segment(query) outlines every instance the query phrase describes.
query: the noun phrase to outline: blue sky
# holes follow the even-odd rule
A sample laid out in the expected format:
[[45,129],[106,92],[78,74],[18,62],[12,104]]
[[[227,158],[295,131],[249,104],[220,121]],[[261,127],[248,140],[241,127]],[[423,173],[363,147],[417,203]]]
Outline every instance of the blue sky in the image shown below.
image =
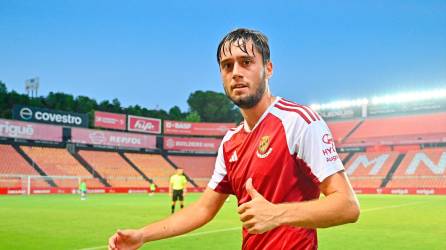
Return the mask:
[[227,32],[239,26],[262,30],[270,39],[271,57],[275,67],[271,87],[273,93],[304,104],[373,96],[391,93],[446,87],[446,1],[220,1],[39,1],[14,1],[0,0],[0,80],[6,83],[8,88],[24,93],[24,80],[36,76],[40,77],[41,85],[39,94],[44,95],[51,91],[90,96],[99,101],[118,98],[124,106],[137,104],[150,108],[158,107],[168,109],[176,105],[186,112],[188,95],[197,90],[211,90],[223,92],[215,56],[218,43]]

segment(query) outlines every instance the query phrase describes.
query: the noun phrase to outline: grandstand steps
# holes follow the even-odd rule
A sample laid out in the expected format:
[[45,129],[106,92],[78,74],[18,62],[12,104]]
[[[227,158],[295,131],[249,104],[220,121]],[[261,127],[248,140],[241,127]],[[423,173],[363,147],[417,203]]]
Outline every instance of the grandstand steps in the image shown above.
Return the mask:
[[[14,144],[13,147],[29,164],[32,167],[42,176],[48,176],[39,165],[17,145]],[[51,179],[53,178],[48,177],[48,180],[46,177],[45,180],[51,187],[57,187],[56,183]]]
[[[169,159],[168,155],[164,152],[162,152],[162,156],[173,168],[178,169],[178,166],[170,159]],[[186,178],[189,182],[190,183],[195,187],[199,187],[192,178],[191,178],[186,174],[188,173],[183,173]]]
[[343,139],[342,137],[341,143],[344,143],[358,128],[363,124],[365,120],[364,119],[362,120],[356,124],[356,126],[349,132],[348,133]]
[[111,187],[111,186],[95,169],[84,159],[78,154],[78,150],[72,151],[73,150],[68,150],[73,157],[90,173],[92,173],[93,177],[98,178],[98,179],[103,185],[107,187]]
[[123,152],[118,152],[121,157],[136,171],[147,181],[151,183],[153,183],[153,180],[145,175],[137,166],[137,165],[132,162]]
[[348,163],[350,159],[354,156],[355,153],[354,152],[350,152],[346,158],[345,157],[343,161],[342,159],[342,162],[344,165]]
[[404,158],[406,154],[404,153],[400,153],[387,174],[380,186],[380,188],[384,188],[392,179],[393,175],[397,169],[400,165]]

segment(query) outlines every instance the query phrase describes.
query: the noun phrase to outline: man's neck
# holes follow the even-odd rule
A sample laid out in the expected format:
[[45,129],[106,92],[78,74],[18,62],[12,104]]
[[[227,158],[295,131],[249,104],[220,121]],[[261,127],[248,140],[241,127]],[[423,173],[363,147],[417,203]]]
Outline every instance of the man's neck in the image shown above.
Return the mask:
[[258,121],[271,104],[275,101],[276,97],[273,96],[269,94],[265,94],[259,102],[258,104],[253,107],[248,109],[241,109],[241,113],[246,123],[246,126],[250,129],[248,130],[252,130]]

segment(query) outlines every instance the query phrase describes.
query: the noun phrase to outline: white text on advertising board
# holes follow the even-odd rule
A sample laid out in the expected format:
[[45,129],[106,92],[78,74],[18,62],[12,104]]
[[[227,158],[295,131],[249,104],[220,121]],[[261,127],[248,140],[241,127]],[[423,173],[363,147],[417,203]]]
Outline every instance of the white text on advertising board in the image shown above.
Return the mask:
[[171,128],[173,127],[177,129],[190,129],[192,126],[192,124],[190,123],[171,122],[167,122],[166,125],[167,128]]
[[212,148],[216,145],[213,143],[195,142],[191,141],[177,141],[176,144],[176,146],[194,147],[203,147],[201,148],[210,147]]
[[142,144],[140,138],[125,137],[117,136],[110,136],[109,140],[110,142],[121,143],[131,144],[138,145]]
[[5,124],[0,124],[0,135],[4,135],[14,137],[18,136],[23,137],[30,137],[34,134],[34,130],[32,126],[30,125],[23,126],[17,125],[13,125],[8,122],[3,123]]

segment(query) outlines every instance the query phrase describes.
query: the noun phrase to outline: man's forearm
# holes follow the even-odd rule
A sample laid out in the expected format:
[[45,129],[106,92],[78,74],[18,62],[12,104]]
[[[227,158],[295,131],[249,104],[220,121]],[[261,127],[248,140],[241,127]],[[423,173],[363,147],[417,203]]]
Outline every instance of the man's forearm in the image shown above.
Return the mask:
[[355,197],[341,193],[334,193],[322,199],[296,203],[289,203],[277,204],[277,216],[278,224],[283,225],[290,225],[298,227],[313,228],[322,228],[334,226],[357,221],[359,214],[359,205]]
[[171,216],[167,218],[157,222],[148,225],[141,229],[140,229],[142,233],[144,242],[147,242],[171,237],[186,233],[200,227],[208,222],[214,216],[207,215],[206,211],[195,204],[185,208]]
[[207,187],[203,194],[198,201],[183,209],[171,216],[163,220],[148,225],[140,230],[144,242],[152,241],[175,236],[189,232],[200,227],[210,221],[216,214],[224,203],[224,202],[228,195],[218,193]]

